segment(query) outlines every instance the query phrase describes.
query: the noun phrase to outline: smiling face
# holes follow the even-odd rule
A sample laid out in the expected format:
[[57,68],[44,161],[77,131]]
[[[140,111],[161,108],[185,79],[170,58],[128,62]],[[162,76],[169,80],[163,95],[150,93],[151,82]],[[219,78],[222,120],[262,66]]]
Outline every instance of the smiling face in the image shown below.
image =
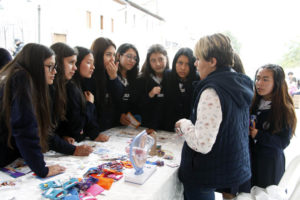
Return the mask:
[[156,75],[160,75],[163,74],[163,73],[165,69],[167,64],[167,60],[166,56],[165,56],[161,53],[152,53],[150,56],[150,63],[151,67],[155,73]]
[[44,66],[46,81],[48,85],[52,85],[55,77],[55,75],[57,72],[55,68],[54,69],[55,63],[55,57],[54,55],[50,57],[44,61]]
[[270,100],[272,96],[272,92],[274,87],[274,83],[273,72],[270,70],[263,68],[258,70],[256,77],[255,84],[255,85],[257,93],[261,96],[266,100]]
[[177,60],[176,63],[176,72],[179,77],[183,80],[187,79],[186,78],[189,74],[190,70],[189,65],[189,61],[188,57],[184,55],[180,55]]
[[89,53],[89,54],[85,56],[83,60],[81,61],[80,66],[80,75],[85,78],[91,78],[91,77],[93,73],[95,68],[94,63],[94,57],[92,53]]
[[77,56],[75,55],[67,57],[66,57],[63,59],[64,65],[65,76],[67,80],[70,80],[73,76],[75,72],[77,69],[76,65],[75,64],[77,60]]

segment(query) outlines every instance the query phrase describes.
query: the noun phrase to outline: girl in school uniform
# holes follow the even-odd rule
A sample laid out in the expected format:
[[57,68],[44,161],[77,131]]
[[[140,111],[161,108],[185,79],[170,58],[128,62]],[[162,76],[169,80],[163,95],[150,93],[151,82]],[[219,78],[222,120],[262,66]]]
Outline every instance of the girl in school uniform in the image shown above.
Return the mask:
[[116,59],[119,64],[118,74],[118,78],[122,84],[124,89],[124,93],[118,104],[119,113],[118,122],[122,125],[128,126],[132,123],[127,115],[128,111],[134,116],[139,119],[140,117],[139,113],[138,108],[136,104],[137,91],[136,90],[137,78],[139,70],[139,55],[137,50],[134,45],[128,43],[124,43],[117,49]]
[[277,185],[282,177],[285,170],[285,162],[284,149],[289,145],[291,137],[294,135],[297,121],[294,108],[293,102],[291,97],[288,93],[288,88],[285,79],[285,74],[281,66],[269,64],[259,68],[256,73],[255,80],[255,92],[250,111],[251,117],[255,123],[251,123],[250,130],[250,142],[252,173],[252,186],[266,187],[270,185]]
[[115,62],[115,58],[116,46],[110,39],[101,37],[95,40],[91,46],[91,50],[93,53],[95,61],[94,60],[95,69],[91,79],[84,79],[82,86],[83,91],[89,91],[94,94],[97,117],[97,121],[101,132],[113,127],[115,124],[116,119],[118,115],[117,114],[116,103],[122,98],[123,92],[123,87],[121,82],[117,77],[118,66]]
[[84,79],[89,79],[91,78],[95,68],[94,63],[94,58],[93,53],[89,49],[82,47],[75,47],[78,53],[76,65],[77,66],[77,70],[71,80],[67,85],[68,103],[68,108],[67,112],[68,124],[78,124],[77,131],[72,131],[73,137],[76,141],[81,141],[87,136],[91,139],[95,141],[105,142],[108,141],[109,137],[102,133],[101,135],[97,121],[97,117],[94,102],[94,95],[89,91],[82,91],[82,83]]
[[55,98],[55,90],[53,86],[54,78],[57,72],[57,65],[44,65],[49,69],[45,71],[46,77],[47,82],[49,86],[50,98],[50,100],[51,118],[53,126],[54,127],[50,130],[52,131],[49,135],[48,143],[49,147],[49,149],[68,155],[81,156],[87,156],[92,152],[92,148],[87,145],[80,145],[76,146],[63,139],[57,134],[55,133],[57,124],[59,124],[59,120],[55,118],[54,112]]
[[[67,45],[63,43],[56,43],[50,47],[55,51],[58,68],[57,80],[55,81],[57,90],[56,94],[63,96],[66,101],[65,119],[60,122],[57,130],[58,134],[65,138],[69,143],[79,142],[83,140],[87,137],[93,140],[101,141],[98,137],[99,133],[98,128],[94,126],[89,120],[88,113],[88,109],[93,110],[93,95],[89,92],[85,92],[84,95],[75,81],[71,80],[73,76],[78,68],[76,63],[80,66],[81,63],[87,64],[86,69],[88,71],[85,75],[86,77],[90,77],[93,70],[93,56],[86,54],[85,56],[79,55],[78,49],[74,49]],[[77,56],[78,54],[79,59],[80,64],[78,64]],[[64,89],[65,94],[60,90]],[[87,56],[86,60],[83,59]],[[85,72],[85,70],[80,70]],[[107,139],[103,140],[106,141]]]
[[189,48],[182,48],[177,51],[174,57],[172,65],[172,69],[171,74],[167,83],[166,97],[165,108],[165,119],[167,119],[164,124],[164,129],[168,131],[174,131],[175,123],[180,119],[185,118],[189,118],[191,109],[192,98],[193,90],[193,82],[199,80],[199,76],[196,71],[194,64],[196,59],[193,55],[193,51]]
[[165,100],[165,92],[166,80],[170,73],[169,68],[169,63],[168,59],[167,52],[163,46],[159,44],[153,44],[148,50],[147,56],[142,68],[142,72],[138,80],[138,100],[139,108],[141,112],[142,120],[142,126],[152,129],[162,129],[164,124],[163,119],[163,107]]
[[49,103],[49,99],[48,84],[52,82],[54,77],[47,76],[47,70],[55,65],[55,57],[52,50],[40,44],[28,43],[23,48],[14,59],[0,71],[0,86],[1,90],[0,97],[1,112],[0,133],[1,138],[0,143],[0,149],[1,153],[0,160],[0,167],[4,167],[12,162],[19,157],[22,157],[34,173],[41,177],[49,177],[61,173],[65,171],[65,167],[58,165],[46,166],[42,152],[48,151],[48,139],[49,131],[52,127],[51,120],[51,113]]

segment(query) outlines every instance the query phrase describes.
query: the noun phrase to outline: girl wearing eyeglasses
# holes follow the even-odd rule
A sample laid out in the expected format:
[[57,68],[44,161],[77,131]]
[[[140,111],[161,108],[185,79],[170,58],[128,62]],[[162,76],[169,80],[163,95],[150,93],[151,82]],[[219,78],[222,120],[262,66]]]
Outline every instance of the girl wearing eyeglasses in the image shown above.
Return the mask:
[[118,100],[122,97],[123,93],[123,87],[120,81],[117,77],[118,64],[115,63],[115,56],[116,46],[110,39],[102,37],[98,38],[92,43],[91,50],[93,52],[95,69],[91,79],[84,79],[82,86],[83,91],[89,91],[94,94],[97,117],[97,121],[101,132],[113,127],[117,117],[117,113],[116,104]]
[[52,165],[47,167],[42,153],[49,149],[48,140],[51,136],[48,131],[52,128],[51,117],[51,111],[48,99],[49,97],[48,84],[52,84],[54,76],[48,76],[49,66],[55,66],[55,58],[54,53],[51,49],[39,44],[30,43],[24,46],[23,48],[13,60],[0,71],[0,125],[0,167],[4,167],[12,162],[19,157],[22,157],[34,173],[41,177],[49,177],[61,173],[65,171],[65,167],[58,165]]
[[118,78],[121,82],[124,88],[124,93],[118,104],[118,108],[120,112],[118,119],[119,124],[127,126],[131,124],[131,122],[127,115],[128,111],[132,114],[138,119],[140,119],[139,111],[137,110],[136,101],[136,84],[137,77],[139,70],[139,55],[137,50],[134,45],[128,43],[124,43],[117,49],[116,59],[119,64],[118,69]]
[[167,76],[169,76],[169,62],[167,52],[163,46],[159,44],[153,44],[148,50],[147,56],[142,68],[141,75],[138,80],[138,95],[139,109],[141,110],[142,120],[142,126],[152,129],[162,129],[164,124],[163,119],[163,107],[165,99],[165,88]]

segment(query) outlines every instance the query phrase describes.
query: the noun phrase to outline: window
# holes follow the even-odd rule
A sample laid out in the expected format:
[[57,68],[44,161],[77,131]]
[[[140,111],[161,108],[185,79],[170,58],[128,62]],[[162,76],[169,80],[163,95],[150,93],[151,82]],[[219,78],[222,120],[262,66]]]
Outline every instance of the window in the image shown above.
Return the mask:
[[133,26],[135,26],[136,22],[136,15],[134,13],[133,18]]
[[53,43],[61,42],[66,43],[66,34],[64,34],[54,33],[53,35],[53,39],[52,43],[55,44]]
[[88,11],[86,13],[86,20],[87,28],[91,29],[92,26],[91,21],[91,13],[92,12]]
[[101,15],[100,18],[100,29],[103,30],[103,15]]

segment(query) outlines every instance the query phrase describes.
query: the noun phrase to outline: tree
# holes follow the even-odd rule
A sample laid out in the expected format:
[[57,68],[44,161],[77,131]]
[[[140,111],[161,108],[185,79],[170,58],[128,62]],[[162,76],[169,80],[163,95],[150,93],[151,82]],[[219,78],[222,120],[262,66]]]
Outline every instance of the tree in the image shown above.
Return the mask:
[[229,31],[226,31],[222,34],[224,34],[230,38],[232,47],[237,54],[240,54],[241,44],[235,36]]
[[296,43],[296,41],[292,41],[289,45],[287,52],[283,55],[283,59],[280,62],[280,63],[283,68],[291,68],[300,67],[300,43],[299,39]]

